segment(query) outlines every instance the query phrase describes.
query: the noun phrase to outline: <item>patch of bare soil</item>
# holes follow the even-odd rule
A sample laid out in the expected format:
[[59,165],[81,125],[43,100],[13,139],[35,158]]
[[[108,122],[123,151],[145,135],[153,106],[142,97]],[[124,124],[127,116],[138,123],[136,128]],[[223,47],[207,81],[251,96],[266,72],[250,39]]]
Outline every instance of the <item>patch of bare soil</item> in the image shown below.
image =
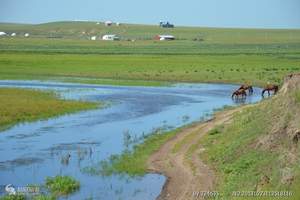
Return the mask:
[[[217,113],[214,118],[205,122],[199,123],[183,130],[166,143],[155,153],[148,159],[148,170],[151,172],[160,173],[166,176],[167,180],[160,195],[157,199],[160,200],[177,200],[200,199],[204,198],[206,194],[209,195],[208,191],[213,192],[213,188],[215,180],[214,172],[204,163],[200,160],[199,153],[203,150],[201,147],[197,146],[194,151],[190,151],[198,143],[202,136],[212,129],[216,126],[226,123],[230,123],[233,114],[240,111],[242,107]],[[175,146],[180,144],[180,147],[176,147],[176,151],[174,151]]]

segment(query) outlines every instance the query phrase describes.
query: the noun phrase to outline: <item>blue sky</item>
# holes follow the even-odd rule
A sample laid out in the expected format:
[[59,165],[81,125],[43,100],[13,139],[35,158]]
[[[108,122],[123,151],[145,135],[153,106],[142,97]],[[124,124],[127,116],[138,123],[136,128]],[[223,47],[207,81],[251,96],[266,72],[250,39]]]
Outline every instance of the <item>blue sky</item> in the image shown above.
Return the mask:
[[161,20],[165,21],[167,20],[177,25],[219,27],[246,27],[251,28],[255,27],[262,28],[300,28],[300,0],[186,0],[182,1],[168,0],[98,0],[0,0],[0,22],[42,23],[44,22],[70,20],[88,20],[99,21],[110,20],[128,23],[151,24],[156,24]]

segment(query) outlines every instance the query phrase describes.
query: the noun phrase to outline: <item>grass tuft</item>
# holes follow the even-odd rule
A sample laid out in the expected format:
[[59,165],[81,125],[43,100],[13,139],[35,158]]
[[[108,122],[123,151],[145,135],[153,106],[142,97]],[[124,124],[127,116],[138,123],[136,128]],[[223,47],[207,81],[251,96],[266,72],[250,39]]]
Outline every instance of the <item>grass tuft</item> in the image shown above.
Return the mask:
[[65,196],[75,192],[75,191],[79,190],[80,186],[80,183],[76,180],[73,178],[69,176],[57,176],[53,177],[47,177],[46,180],[46,184],[45,184],[47,187],[51,192],[52,193],[57,196]]

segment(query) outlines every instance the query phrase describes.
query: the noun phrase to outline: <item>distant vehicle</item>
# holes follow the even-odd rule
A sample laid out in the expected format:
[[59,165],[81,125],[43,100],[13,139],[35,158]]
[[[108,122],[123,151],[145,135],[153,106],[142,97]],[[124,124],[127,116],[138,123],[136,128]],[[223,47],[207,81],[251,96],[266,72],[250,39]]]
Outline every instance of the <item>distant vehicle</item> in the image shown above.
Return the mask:
[[120,40],[120,38],[115,35],[104,35],[102,38],[102,40],[111,41]]
[[3,36],[8,35],[4,32],[0,32],[0,36]]
[[160,22],[159,26],[163,28],[174,28],[174,24],[168,23],[170,22]]
[[172,35],[157,35],[157,37],[156,35],[154,39],[157,40],[163,41],[168,40],[175,40],[175,37]]
[[25,33],[24,35],[25,37],[29,37],[29,33]]

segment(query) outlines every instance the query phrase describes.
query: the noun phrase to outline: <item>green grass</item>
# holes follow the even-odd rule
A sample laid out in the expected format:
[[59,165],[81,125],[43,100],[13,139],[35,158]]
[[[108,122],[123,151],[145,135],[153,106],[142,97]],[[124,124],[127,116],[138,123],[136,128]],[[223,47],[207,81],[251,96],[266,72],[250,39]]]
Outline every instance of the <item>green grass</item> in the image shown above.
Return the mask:
[[[215,171],[218,179],[216,189],[222,194],[221,197],[226,199],[232,198],[232,191],[262,191],[266,190],[279,191],[289,190],[295,194],[290,199],[299,199],[300,195],[298,189],[300,185],[298,179],[299,179],[300,169],[298,165],[300,149],[294,146],[291,138],[287,136],[287,129],[299,128],[300,126],[298,115],[300,109],[299,104],[295,104],[292,93],[279,96],[275,98],[266,100],[259,104],[246,109],[242,113],[236,114],[232,123],[222,128],[216,128],[209,132],[203,139],[201,143],[206,150],[201,154],[201,158],[205,160]],[[293,175],[295,181],[288,183],[284,182],[283,170],[290,170]],[[262,184],[262,177],[267,176],[270,180],[268,183]],[[295,160],[291,159],[290,156],[295,156]]]
[[94,175],[104,175],[106,176],[114,174],[126,174],[130,176],[140,176],[144,175],[147,171],[147,161],[150,156],[156,151],[169,139],[178,133],[182,129],[180,128],[174,130],[163,133],[157,132],[159,133],[154,133],[146,137],[143,143],[135,145],[132,151],[125,150],[122,154],[118,155],[113,155],[107,160],[102,161],[98,166],[94,167],[95,166],[84,168],[82,171]]
[[173,34],[178,40],[189,40],[200,39],[205,42],[216,43],[222,42],[223,43],[254,43],[259,44],[263,43],[286,42],[292,43],[300,40],[299,34],[300,30],[296,30],[262,29],[249,29],[227,28],[188,27],[177,27],[173,29],[165,29],[161,28],[157,25],[144,25],[124,24],[119,27],[115,26],[105,27],[103,23],[99,25],[94,22],[54,22],[36,25],[24,24],[16,24],[0,23],[0,30],[9,33],[16,32],[18,36],[16,37],[23,37],[24,33],[30,33],[30,37],[37,38],[53,38],[76,39],[86,40],[95,35],[100,36],[107,34],[118,34],[122,40],[132,39],[139,40],[152,40],[155,35],[160,34]]
[[[76,82],[104,84],[131,85],[160,86],[166,84],[162,82],[194,82],[249,83],[262,86],[269,82],[280,83],[283,76],[290,73],[300,71],[300,30],[252,29],[233,29],[186,27],[177,27],[173,29],[163,29],[156,26],[134,25],[129,25],[106,27],[102,24],[97,26],[95,22],[57,22],[37,25],[7,24],[0,24],[0,30],[8,32],[32,33],[29,38],[17,37],[0,37],[0,79],[48,79]],[[123,41],[114,42],[108,41],[91,41],[87,39],[92,35],[102,35],[108,33],[119,33]],[[154,34],[175,34],[178,40],[170,42],[152,41]],[[134,43],[125,39],[137,39]],[[195,38],[203,40],[194,41]]]
[[56,197],[52,196],[41,195],[37,195],[32,198],[34,200],[56,200]]
[[46,178],[46,182],[45,184],[47,187],[51,192],[53,194],[57,196],[65,196],[75,192],[75,191],[79,190],[80,186],[80,183],[76,180],[73,178],[69,176],[57,176],[53,177],[48,177]]
[[51,117],[82,110],[95,108],[99,106],[99,105],[95,103],[75,101],[72,101],[60,99],[52,92],[43,92],[35,90],[23,89],[0,88],[0,110],[1,114],[0,123],[0,130],[11,127],[17,123],[23,122],[27,122],[40,119],[46,119]]
[[26,200],[26,197],[23,195],[18,194],[16,195],[8,195],[2,196],[1,195],[0,200]]
[[96,55],[90,54],[86,55],[64,54],[45,54],[27,53],[0,53],[0,79],[55,79],[79,82],[92,83],[102,83],[128,85],[163,85],[162,81],[175,82],[210,82],[233,83],[241,83],[248,82],[255,85],[264,85],[267,81],[271,82],[280,83],[283,76],[293,72],[300,71],[300,57],[291,58],[287,56],[271,55],[203,55],[199,56],[193,55],[159,55],[155,56],[145,55]]

